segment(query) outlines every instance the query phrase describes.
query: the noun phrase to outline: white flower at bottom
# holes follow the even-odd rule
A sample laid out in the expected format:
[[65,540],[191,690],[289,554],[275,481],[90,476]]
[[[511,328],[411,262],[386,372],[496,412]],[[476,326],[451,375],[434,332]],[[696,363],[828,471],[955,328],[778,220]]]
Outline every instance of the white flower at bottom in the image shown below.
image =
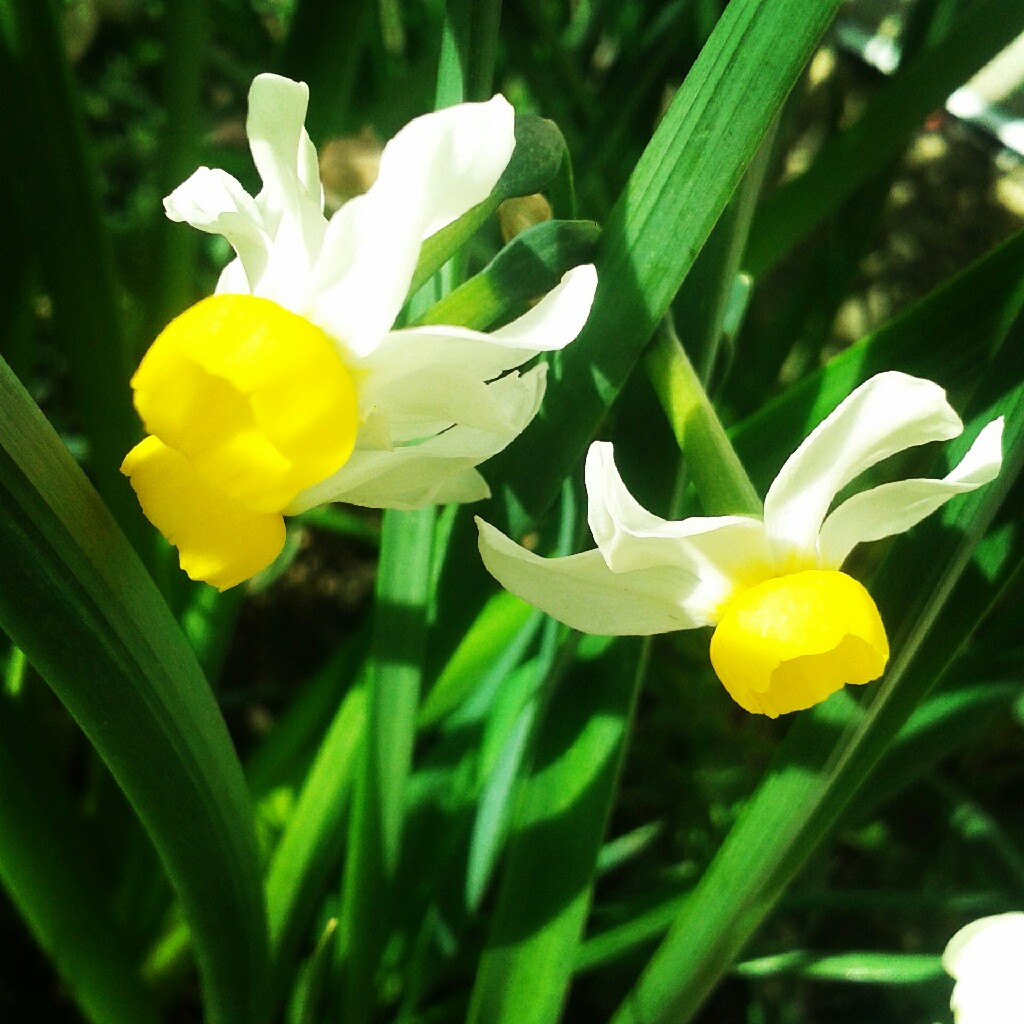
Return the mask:
[[393,329],[411,284],[423,241],[489,197],[515,149],[513,109],[504,98],[460,105],[414,119],[383,148],[376,182],[326,219],[316,153],[304,128],[308,87],[275,75],[259,75],[250,89],[247,134],[263,187],[255,199],[224,171],[202,167],[164,201],[169,218],[227,238],[238,256],[222,272],[215,293],[173,320],[150,347],[132,381],[135,404],[148,434],[122,464],[148,517],[177,548],[188,575],[225,589],[251,576],[277,557],[285,538],[283,517],[331,500],[401,510],[433,503],[477,501],[490,493],[476,466],[504,448],[536,415],[545,389],[545,366],[517,369],[540,352],[561,349],[576,337],[588,317],[597,276],[590,264],[569,271],[558,286],[518,320],[489,334],[452,325]]
[[897,452],[932,441],[949,440],[962,432],[961,422],[936,383],[895,372],[876,375],[853,392],[808,437],[786,462],[766,495],[763,519],[744,516],[696,517],[676,522],[663,520],[642,508],[625,488],[614,463],[611,444],[594,442],[586,459],[588,521],[598,549],[563,558],[545,559],[532,554],[478,518],[480,549],[486,567],[505,588],[577,630],[602,635],[647,635],[714,624],[710,655],[714,669],[733,698],[745,709],[773,717],[816,704],[847,683],[865,683],[881,676],[888,658],[888,642],[876,606],[863,586],[839,569],[855,545],[908,530],[955,495],[975,489],[997,476],[1001,463],[1002,419],[988,423],[958,466],[943,479],[913,479],[884,484],[851,496],[829,512],[838,492],[865,470]]
[[956,1024],[1020,1024],[1024,1019],[1024,913],[1012,912],[983,918],[970,923],[955,934],[948,944],[943,956],[943,967],[956,981],[950,1002]]

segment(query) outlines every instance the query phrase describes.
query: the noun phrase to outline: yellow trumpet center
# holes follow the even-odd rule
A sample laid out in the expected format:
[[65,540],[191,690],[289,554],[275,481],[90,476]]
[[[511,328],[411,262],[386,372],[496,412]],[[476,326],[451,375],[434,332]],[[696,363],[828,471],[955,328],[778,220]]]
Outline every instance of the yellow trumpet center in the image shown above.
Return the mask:
[[275,558],[284,541],[282,512],[301,491],[335,473],[351,456],[358,428],[358,398],[353,379],[330,338],[312,323],[269,300],[245,295],[218,295],[202,300],[170,323],[149,348],[131,382],[137,410],[151,436],[127,455],[121,470],[129,476],[147,516],[180,551],[182,567],[192,576],[225,588],[252,575]]
[[772,717],[818,704],[845,684],[862,684],[878,678],[884,670],[889,654],[888,642],[878,610],[865,588],[850,576],[835,570],[807,570],[770,579],[740,592],[726,608],[712,638],[710,652],[713,668],[732,697],[746,710]]

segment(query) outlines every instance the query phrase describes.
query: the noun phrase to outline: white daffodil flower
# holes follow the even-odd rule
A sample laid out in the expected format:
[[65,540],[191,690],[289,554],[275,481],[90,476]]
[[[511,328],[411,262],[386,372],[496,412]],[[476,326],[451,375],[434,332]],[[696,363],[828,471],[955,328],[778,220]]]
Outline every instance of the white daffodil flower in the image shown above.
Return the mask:
[[519,373],[516,369],[540,352],[561,349],[577,336],[588,316],[597,281],[593,265],[579,266],[524,316],[491,334],[446,325],[392,330],[408,292],[423,241],[489,196],[514,152],[514,111],[504,98],[464,104],[414,119],[384,147],[375,184],[326,219],[315,150],[304,128],[308,87],[273,75],[259,75],[250,89],[247,133],[263,189],[254,199],[225,171],[202,167],[164,201],[169,218],[227,238],[237,255],[220,276],[216,291],[174,320],[153,343],[132,380],[135,404],[149,435],[122,463],[147,516],[178,549],[187,574],[224,589],[250,577],[273,560],[284,545],[284,517],[330,500],[402,510],[440,502],[469,502],[489,495],[476,466],[505,447],[534,418],[545,390],[545,366]]
[[643,509],[625,488],[614,463],[611,444],[594,442],[586,460],[588,519],[598,549],[564,558],[544,559],[524,549],[479,518],[480,550],[486,567],[505,588],[575,629],[601,635],[643,635],[713,625],[710,660],[729,693],[744,709],[773,717],[818,703],[847,683],[865,683],[881,676],[888,658],[888,641],[876,606],[862,585],[838,570],[855,545],[908,530],[955,495],[970,491],[995,478],[1001,465],[1002,419],[988,423],[958,466],[943,479],[913,479],[884,484],[850,497],[829,513],[838,492],[869,467],[909,447],[954,438],[964,429],[940,387],[929,381],[890,371],[875,376],[853,392],[807,438],[789,458],[768,491],[762,519],[740,516],[696,517],[677,522],[663,520]]
[[956,1024],[1020,1024],[1024,1019],[1024,913],[1012,912],[976,920],[958,931],[949,942],[943,956],[943,968],[956,980],[951,999],[951,1006]]

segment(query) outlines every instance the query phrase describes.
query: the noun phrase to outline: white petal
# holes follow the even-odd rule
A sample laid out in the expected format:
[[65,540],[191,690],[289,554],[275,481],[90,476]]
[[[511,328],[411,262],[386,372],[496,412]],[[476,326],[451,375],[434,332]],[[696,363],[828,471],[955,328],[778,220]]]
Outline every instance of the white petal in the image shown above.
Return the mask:
[[593,264],[584,264],[571,269],[561,278],[560,283],[530,310],[511,323],[495,331],[492,336],[495,343],[533,353],[560,350],[577,337],[588,318],[597,286],[597,272]]
[[393,325],[404,303],[418,258],[421,241],[416,225],[411,223],[400,205],[388,205],[368,193],[350,200],[335,213],[328,224],[312,276],[311,318],[359,358],[372,353]]
[[306,192],[310,182],[301,182],[299,175],[300,165],[306,178],[309,174],[309,138],[303,126],[308,104],[308,86],[274,74],[260,74],[254,80],[249,90],[246,129],[254,162],[263,183],[263,190],[260,197],[268,207],[277,210],[288,209],[294,204],[299,186]]
[[277,75],[263,74],[255,78],[250,89],[247,132],[254,161],[263,182],[263,188],[256,200],[266,225],[274,239],[268,264],[255,289],[262,296],[273,299],[298,312],[304,312],[310,285],[310,272],[321,246],[326,225],[322,212],[322,196],[318,174],[311,165],[315,152],[303,125],[308,103],[307,85]]
[[370,355],[393,324],[406,298],[424,238],[488,197],[514,149],[513,110],[500,96],[485,104],[464,104],[413,120],[384,147],[377,179],[366,194],[350,200],[335,213],[328,226],[314,274],[313,288],[315,296],[311,317],[358,356]]
[[998,475],[1002,463],[1001,444],[1003,421],[1001,417],[984,428],[958,466],[942,479],[911,479],[884,484],[853,496],[836,508],[823,522],[819,542],[819,564],[824,568],[838,568],[857,544],[875,540],[908,530],[956,495],[971,491],[989,482]]
[[489,333],[456,326],[436,325],[405,329],[393,333],[367,363],[383,378],[414,373],[444,372],[446,366],[457,366],[468,369],[482,380],[490,380],[543,352],[561,350],[576,338],[587,320],[597,285],[596,269],[591,265],[581,265],[568,271],[557,286],[548,293],[530,310],[504,327]]
[[772,575],[770,553],[761,521],[744,516],[698,517],[672,522],[657,517],[639,505],[626,488],[615,465],[612,444],[596,441],[589,449],[586,462],[589,525],[605,561],[614,572],[624,573],[653,568],[670,568],[678,574],[678,601],[682,603],[694,620],[706,624],[717,622],[722,607],[738,588],[752,586]]
[[1024,976],[1020,970],[1024,959],[1024,913],[1014,912],[979,919],[961,929],[950,941],[943,956],[943,966],[957,981],[951,1002],[957,1024],[1015,1024],[1024,1018]]
[[481,432],[455,428],[421,444],[386,450],[356,450],[346,464],[328,479],[302,492],[286,511],[294,514],[327,502],[340,501],[369,507],[410,509],[436,503],[476,501],[489,496],[489,488],[474,467],[491,454],[490,447],[499,444],[493,435],[485,435],[491,444],[479,445]]
[[695,627],[704,623],[695,620],[678,604],[679,573],[665,568],[649,568],[626,573],[616,573],[609,569],[599,551],[595,550],[563,558],[544,559],[516,544],[491,525],[477,517],[480,534],[480,553],[487,569],[505,589],[575,629],[599,635],[648,635]]
[[488,197],[508,164],[515,146],[513,108],[502,96],[497,95],[485,103],[464,103],[416,118],[399,131],[383,148],[377,180],[369,191],[386,203],[402,206],[417,225],[421,240],[446,226]]
[[221,235],[231,244],[241,261],[250,290],[263,273],[266,266],[271,240],[263,225],[262,215],[253,199],[232,176],[221,170],[201,167],[164,199],[165,214],[174,222],[185,222],[202,231]]
[[818,531],[838,491],[867,468],[900,451],[935,440],[947,440],[960,434],[962,425],[938,384],[897,372],[885,372],[870,379],[848,396],[805,440],[783,466],[765,498],[765,528],[781,559],[792,552],[814,558]]

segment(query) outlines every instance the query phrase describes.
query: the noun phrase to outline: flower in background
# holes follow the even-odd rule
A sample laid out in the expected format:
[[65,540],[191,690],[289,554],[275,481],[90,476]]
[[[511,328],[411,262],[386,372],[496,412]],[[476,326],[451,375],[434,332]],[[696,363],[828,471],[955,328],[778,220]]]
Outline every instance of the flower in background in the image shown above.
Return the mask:
[[1020,1024],[1024,1019],[1024,913],[1012,912],[976,920],[958,931],[949,942],[943,956],[943,967],[956,980],[951,999],[951,1006],[956,1024]]
[[663,520],[643,509],[627,491],[616,468],[610,443],[594,442],[585,461],[589,524],[598,548],[565,558],[546,559],[533,555],[478,518],[481,554],[489,571],[508,590],[574,628],[598,635],[643,635],[714,625],[710,654],[713,668],[733,698],[748,711],[773,716],[815,705],[847,683],[866,683],[881,676],[888,659],[888,642],[878,610],[864,586],[839,569],[855,545],[908,530],[955,495],[974,489],[996,477],[1001,464],[1002,419],[988,423],[960,464],[943,479],[911,479],[880,485],[850,497],[828,513],[839,491],[870,466],[909,447],[954,438],[964,429],[941,388],[929,381],[890,371],[876,376],[855,390],[815,429],[786,462],[767,493],[762,519],[742,516],[696,517],[677,522]]
[[164,201],[169,218],[226,238],[238,255],[222,272],[215,292],[170,323],[149,349],[132,380],[135,404],[148,434],[122,464],[147,516],[178,549],[186,573],[224,589],[252,576],[275,558],[285,542],[284,517],[336,499],[366,506],[409,509],[433,503],[474,501],[489,491],[476,466],[505,447],[536,415],[546,384],[543,364],[520,374],[516,369],[541,351],[560,349],[574,339],[587,319],[597,280],[593,266],[576,267],[525,316],[490,334],[447,325],[393,330],[410,286],[424,240],[488,197],[512,156],[514,111],[500,95],[485,103],[463,104],[413,120],[384,147],[374,185],[325,219],[316,152],[303,126],[308,98],[307,86],[273,75],[259,75],[250,89],[247,134],[263,189],[254,199],[225,171],[202,167]]

